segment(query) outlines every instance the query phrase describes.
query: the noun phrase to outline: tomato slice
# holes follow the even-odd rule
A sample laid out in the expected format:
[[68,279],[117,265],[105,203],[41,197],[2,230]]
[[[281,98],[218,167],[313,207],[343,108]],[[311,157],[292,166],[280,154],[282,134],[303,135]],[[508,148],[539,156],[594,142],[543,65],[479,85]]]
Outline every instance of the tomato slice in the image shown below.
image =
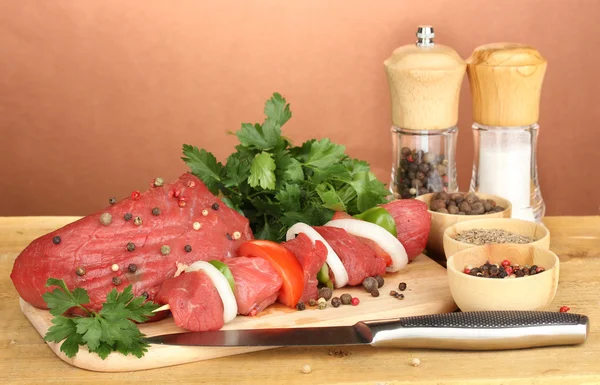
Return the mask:
[[278,299],[281,303],[289,307],[295,307],[302,296],[304,287],[304,272],[299,262],[293,253],[279,244],[268,240],[251,240],[241,244],[237,255],[249,257],[259,257],[268,260],[282,278],[283,282]]
[[386,266],[391,266],[393,262],[391,256],[384,250],[374,241],[370,239],[356,236],[359,240],[368,246],[375,252],[377,256],[381,257],[385,260],[386,264]]

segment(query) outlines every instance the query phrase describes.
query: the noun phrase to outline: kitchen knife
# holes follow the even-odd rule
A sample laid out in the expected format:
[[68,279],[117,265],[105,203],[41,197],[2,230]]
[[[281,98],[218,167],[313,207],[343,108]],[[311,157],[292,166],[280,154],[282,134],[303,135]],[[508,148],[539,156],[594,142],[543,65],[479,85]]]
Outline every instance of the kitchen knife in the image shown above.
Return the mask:
[[171,334],[150,337],[145,340],[152,344],[223,347],[259,346],[319,346],[370,345],[376,347],[419,348],[453,350],[492,350],[515,349],[547,346],[580,344],[585,341],[589,332],[589,320],[587,316],[568,313],[528,311],[486,311],[482,312],[463,312],[359,322],[352,326],[260,329],[244,330],[228,330]]

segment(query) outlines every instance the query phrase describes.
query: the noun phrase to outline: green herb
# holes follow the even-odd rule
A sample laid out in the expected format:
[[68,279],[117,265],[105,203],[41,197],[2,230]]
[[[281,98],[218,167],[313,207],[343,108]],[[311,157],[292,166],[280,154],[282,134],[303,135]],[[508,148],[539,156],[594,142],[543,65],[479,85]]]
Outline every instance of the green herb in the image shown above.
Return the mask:
[[183,159],[194,174],[200,178],[214,194],[219,195],[226,204],[244,215],[249,219],[252,230],[257,238],[278,241],[284,240],[287,228],[297,222],[303,222],[312,225],[322,225],[331,219],[334,211],[345,211],[352,215],[360,213],[386,201],[389,192],[383,183],[376,179],[367,162],[353,159],[346,155],[344,146],[333,143],[328,139],[311,139],[299,146],[293,146],[289,139],[282,136],[281,128],[291,117],[290,107],[282,96],[276,93],[266,102],[264,111],[266,118],[262,124],[243,123],[240,130],[235,133],[240,143],[223,165],[209,152],[187,144],[183,145]]
[[[59,286],[52,291],[44,294],[43,298],[54,317],[52,321],[53,325],[47,331],[44,340],[58,343],[64,340],[59,349],[69,357],[73,357],[79,352],[79,346],[87,345],[89,351],[97,354],[104,360],[111,352],[116,351],[124,355],[131,354],[141,358],[147,350],[148,345],[144,339],[145,335],[141,333],[134,322],[145,322],[159,306],[151,302],[145,302],[145,297],[141,296],[134,298],[131,284],[120,293],[115,288],[108,294],[101,310],[97,313],[89,310],[84,307],[90,300],[86,290],[79,287],[70,292],[64,281],[49,277],[45,286]],[[85,317],[78,316],[67,317],[62,314],[72,308],[77,308],[89,316]]]

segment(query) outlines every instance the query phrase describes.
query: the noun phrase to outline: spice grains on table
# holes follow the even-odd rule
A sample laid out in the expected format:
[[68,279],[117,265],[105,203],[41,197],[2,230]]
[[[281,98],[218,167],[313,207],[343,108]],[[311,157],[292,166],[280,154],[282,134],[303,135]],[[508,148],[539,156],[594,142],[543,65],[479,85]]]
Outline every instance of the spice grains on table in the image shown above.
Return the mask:
[[[187,364],[178,366],[131,373],[96,373],[75,368],[63,362],[54,355],[20,311],[18,297],[8,277],[15,257],[31,240],[76,219],[72,217],[32,217],[28,218],[0,218],[0,334],[0,384],[91,384],[108,383],[112,385],[139,382],[167,384],[285,384],[433,384],[600,384],[600,323],[596,322],[600,316],[600,217],[548,217],[543,220],[552,234],[551,248],[561,258],[561,273],[559,287],[555,300],[548,310],[559,311],[560,306],[570,306],[571,312],[585,314],[591,318],[591,332],[587,342],[580,346],[557,347],[497,352],[461,352],[382,349],[367,347],[335,347],[336,351],[343,350],[346,354],[330,354],[333,348],[283,348]],[[301,373],[304,365],[310,365],[311,373]],[[420,362],[419,367],[411,364],[416,357]]]

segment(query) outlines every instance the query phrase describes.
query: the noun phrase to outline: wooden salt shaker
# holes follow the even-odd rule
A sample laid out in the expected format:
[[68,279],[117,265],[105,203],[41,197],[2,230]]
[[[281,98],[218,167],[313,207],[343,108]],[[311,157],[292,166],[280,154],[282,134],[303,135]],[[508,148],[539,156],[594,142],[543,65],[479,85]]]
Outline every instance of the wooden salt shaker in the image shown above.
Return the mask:
[[500,196],[512,202],[512,217],[531,221],[540,222],[545,212],[545,207],[538,181],[536,155],[539,110],[542,85],[546,70],[547,62],[536,49],[526,45],[513,43],[494,43],[477,47],[467,61],[467,69],[473,101],[473,127],[475,150],[471,190]]
[[419,26],[417,32],[417,43],[397,48],[384,63],[390,89],[392,116],[393,161],[391,190],[397,198],[411,198],[432,192],[448,191],[454,192],[458,191],[455,161],[459,95],[465,72],[466,64],[452,48],[434,43],[434,31],[432,26]]

